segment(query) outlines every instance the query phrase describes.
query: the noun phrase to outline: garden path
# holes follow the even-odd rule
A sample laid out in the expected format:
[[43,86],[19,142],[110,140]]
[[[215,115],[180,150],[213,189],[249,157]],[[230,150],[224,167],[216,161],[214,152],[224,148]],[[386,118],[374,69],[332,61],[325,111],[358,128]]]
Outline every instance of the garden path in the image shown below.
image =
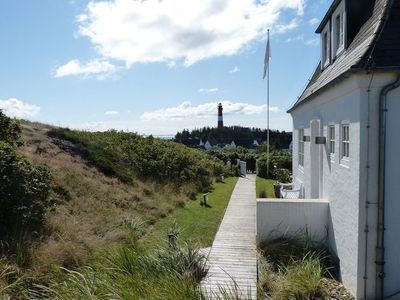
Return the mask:
[[202,281],[201,286],[203,290],[210,299],[223,299],[224,291],[236,295],[240,295],[240,299],[256,299],[257,295],[256,223],[256,191],[255,184],[256,176],[248,173],[247,176],[239,178],[231,196],[228,206],[213,243],[208,259],[210,268],[206,278]]

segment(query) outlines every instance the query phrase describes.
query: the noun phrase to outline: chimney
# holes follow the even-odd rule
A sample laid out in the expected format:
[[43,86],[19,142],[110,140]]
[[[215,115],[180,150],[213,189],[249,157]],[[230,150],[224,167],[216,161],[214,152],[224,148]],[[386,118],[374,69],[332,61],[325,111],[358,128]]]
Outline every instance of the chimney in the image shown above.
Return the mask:
[[223,108],[221,103],[219,103],[218,106],[218,128],[222,128],[223,126]]

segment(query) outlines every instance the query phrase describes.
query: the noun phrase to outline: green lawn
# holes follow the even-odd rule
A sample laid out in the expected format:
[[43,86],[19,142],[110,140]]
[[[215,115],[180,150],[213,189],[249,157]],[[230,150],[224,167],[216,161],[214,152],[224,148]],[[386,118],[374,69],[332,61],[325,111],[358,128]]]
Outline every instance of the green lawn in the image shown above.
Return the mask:
[[[257,177],[256,182],[256,196],[259,198],[275,198],[274,190],[273,185],[274,184],[276,180],[270,179],[266,179],[259,177]],[[265,194],[266,192],[266,196]]]
[[198,195],[196,199],[191,201],[183,208],[177,209],[165,218],[157,222],[142,239],[144,247],[149,248],[155,247],[163,243],[166,243],[168,230],[175,221],[182,230],[178,238],[178,242],[190,242],[200,247],[207,247],[211,246],[223,216],[233,190],[238,178],[233,177],[224,179],[224,183],[215,183],[212,188],[209,194],[208,208],[200,205],[202,194]]

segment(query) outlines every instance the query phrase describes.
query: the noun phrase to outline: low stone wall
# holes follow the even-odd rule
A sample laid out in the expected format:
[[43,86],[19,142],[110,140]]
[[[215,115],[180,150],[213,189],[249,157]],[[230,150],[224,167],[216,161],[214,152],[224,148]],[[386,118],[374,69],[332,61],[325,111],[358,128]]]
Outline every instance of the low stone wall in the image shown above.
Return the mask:
[[264,241],[278,237],[284,234],[289,236],[297,234],[306,230],[313,240],[320,241],[326,238],[328,231],[329,209],[329,201],[321,199],[257,199],[257,241]]

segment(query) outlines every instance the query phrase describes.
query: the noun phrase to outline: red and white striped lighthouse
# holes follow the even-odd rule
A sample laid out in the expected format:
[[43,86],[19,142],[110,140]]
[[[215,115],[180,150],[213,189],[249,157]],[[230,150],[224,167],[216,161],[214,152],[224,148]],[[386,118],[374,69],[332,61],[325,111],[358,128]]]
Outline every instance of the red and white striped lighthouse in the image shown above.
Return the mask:
[[218,128],[222,128],[223,126],[223,108],[221,103],[219,103],[218,106]]

